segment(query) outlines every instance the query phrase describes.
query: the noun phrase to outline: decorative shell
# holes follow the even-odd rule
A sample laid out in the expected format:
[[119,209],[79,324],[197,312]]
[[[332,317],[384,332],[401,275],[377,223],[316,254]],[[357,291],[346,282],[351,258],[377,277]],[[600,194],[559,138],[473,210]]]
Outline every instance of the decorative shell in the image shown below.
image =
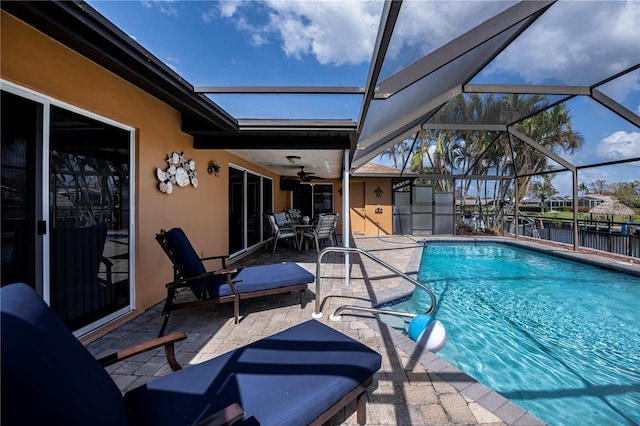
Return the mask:
[[167,175],[162,169],[158,168],[157,167],[157,172],[156,170],[158,181],[159,179],[162,183],[163,182],[167,180]]
[[182,187],[186,186],[190,183],[188,174],[184,168],[183,167],[179,167],[178,169],[177,167],[175,178],[176,176],[176,182],[178,186]]
[[167,175],[159,166],[157,171],[156,169],[156,176],[158,176],[158,180],[161,182],[165,182],[163,181],[167,180]]
[[172,152],[174,153],[167,155],[166,161],[168,165],[166,171],[159,168],[156,171],[157,178],[160,182],[159,187],[160,191],[164,193],[171,194],[176,184],[177,186],[183,187],[190,184],[196,187],[198,186],[197,173],[194,160],[185,160],[183,153]]

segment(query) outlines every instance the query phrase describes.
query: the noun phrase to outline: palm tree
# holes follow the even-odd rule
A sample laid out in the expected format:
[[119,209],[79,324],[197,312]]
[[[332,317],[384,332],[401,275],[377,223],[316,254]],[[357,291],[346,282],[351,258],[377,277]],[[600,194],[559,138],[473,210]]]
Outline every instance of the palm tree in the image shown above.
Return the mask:
[[588,187],[584,182],[580,182],[578,186],[578,191],[584,196],[588,191]]
[[538,181],[533,183],[531,192],[538,198],[541,200],[541,214],[544,215],[545,200],[557,194],[557,190],[553,186],[551,182],[555,176],[555,174],[547,174],[541,176],[542,182]]
[[405,162],[410,155],[409,148],[410,148],[410,144],[408,140],[404,140],[388,148],[381,154],[381,158],[388,157],[392,159],[395,168],[400,168],[404,166]]
[[[516,176],[520,200],[531,187],[531,177],[543,172],[548,172],[553,164],[542,152],[504,132],[444,130],[420,130],[416,137],[413,153],[405,152],[412,145],[406,141],[395,146],[393,151],[385,153],[396,161],[400,157],[411,160],[411,170],[420,174],[433,173],[441,175],[465,173],[482,176]],[[430,121],[436,123],[494,124],[498,122],[510,125],[548,150],[557,154],[574,151],[581,148],[584,137],[573,129],[570,112],[566,104],[562,103],[548,108],[548,99],[543,95],[528,95],[514,94],[502,96],[473,94],[463,94],[449,101]],[[495,179],[493,185],[493,195],[500,203],[513,195],[511,180]],[[477,197],[489,190],[485,180],[477,179],[475,183]],[[473,181],[460,181],[460,196],[466,198]],[[442,191],[453,191],[452,181],[440,180],[437,188]],[[496,226],[503,209],[495,209],[492,223]]]

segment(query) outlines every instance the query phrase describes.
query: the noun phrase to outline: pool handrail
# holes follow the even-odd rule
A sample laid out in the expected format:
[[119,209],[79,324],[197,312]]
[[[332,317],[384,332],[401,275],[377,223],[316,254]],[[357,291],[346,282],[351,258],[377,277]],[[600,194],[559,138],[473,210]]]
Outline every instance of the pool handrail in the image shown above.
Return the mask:
[[[320,318],[324,315],[320,311],[321,296],[320,298],[321,272],[322,257],[327,253],[334,252],[350,253],[353,252],[361,254],[365,256],[398,275],[417,287],[427,292],[431,300],[431,307],[424,313],[430,314],[435,311],[437,302],[435,294],[426,286],[410,276],[384,261],[376,257],[367,251],[353,247],[327,247],[321,251],[317,258],[316,267],[316,287],[315,310],[311,317]],[[344,305],[335,310],[337,315],[338,310],[351,309],[369,311],[377,308],[364,308]]]

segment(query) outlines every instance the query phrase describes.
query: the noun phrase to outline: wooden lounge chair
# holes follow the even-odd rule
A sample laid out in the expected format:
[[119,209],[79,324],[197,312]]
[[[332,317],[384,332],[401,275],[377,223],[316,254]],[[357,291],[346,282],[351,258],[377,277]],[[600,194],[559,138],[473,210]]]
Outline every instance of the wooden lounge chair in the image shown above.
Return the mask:
[[191,366],[155,379],[123,395],[105,369],[73,335],[60,319],[31,288],[24,284],[11,284],[0,289],[0,324],[2,336],[0,373],[2,378],[0,422],[4,425],[58,424],[68,426],[173,425],[190,425],[199,424],[288,425],[323,424],[355,399],[357,410],[357,419],[360,424],[366,423],[366,389],[372,382],[373,375],[381,366],[381,355],[343,334],[315,320],[311,320],[199,364]]
[[[161,230],[156,239],[173,264],[174,274],[174,281],[166,284],[167,296],[163,310],[164,319],[159,336],[164,334],[171,311],[200,305],[204,303],[219,303],[234,302],[234,322],[239,323],[240,300],[269,295],[300,291],[300,304],[304,308],[306,301],[306,291],[309,283],[314,282],[315,277],[303,268],[292,262],[247,267],[239,269],[228,269],[226,261],[228,256],[199,257],[181,228],[174,228],[168,231]],[[175,303],[176,291],[189,287],[197,300]],[[202,261],[215,260],[216,258],[222,262],[222,269],[207,272]]]

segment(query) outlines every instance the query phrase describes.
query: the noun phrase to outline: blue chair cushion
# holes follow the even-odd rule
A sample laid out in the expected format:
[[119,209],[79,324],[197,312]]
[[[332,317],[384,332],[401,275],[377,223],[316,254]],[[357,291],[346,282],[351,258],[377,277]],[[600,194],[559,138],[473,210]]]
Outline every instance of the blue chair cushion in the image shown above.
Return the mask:
[[[165,233],[165,237],[166,243],[173,256],[176,265],[182,273],[184,278],[190,278],[205,273],[206,269],[184,232],[181,228],[173,228]],[[189,285],[197,299],[203,299],[207,286],[207,280],[195,280]],[[215,277],[215,281],[219,284],[223,283],[224,277]]]
[[[232,279],[240,293],[245,293],[313,282],[315,277],[296,263],[286,263],[246,267],[233,274]],[[206,272],[205,267],[184,232],[181,228],[174,228],[166,232],[165,237],[168,246],[178,267],[186,278],[193,277]],[[206,292],[210,298],[215,298],[234,294],[228,284],[226,275],[213,275],[201,280],[196,280],[189,286],[198,299],[202,299]]]
[[0,288],[1,370],[1,425],[57,424],[64,425],[128,425],[129,421],[120,391],[106,371],[74,336],[61,320],[30,287],[24,284],[12,284]]
[[207,272],[202,262],[184,232],[181,228],[173,228],[165,233],[165,237],[167,244],[173,255],[178,267],[184,275],[186,277],[192,277]]
[[[239,270],[238,273],[232,275],[232,279],[236,285],[239,293],[249,293],[257,291],[264,290],[287,287],[289,286],[314,282],[314,276],[306,270],[295,263],[291,262],[284,263],[246,267]],[[213,276],[208,282],[207,287],[207,291],[210,297],[219,297],[233,294],[231,288],[226,282],[225,276]]]
[[132,420],[137,424],[160,425],[193,424],[232,403],[237,402],[244,408],[246,415],[241,424],[282,425],[301,425],[310,423],[359,384],[371,377],[381,367],[381,356],[364,345],[317,321],[311,320],[210,360],[157,379],[127,393],[125,398]]

